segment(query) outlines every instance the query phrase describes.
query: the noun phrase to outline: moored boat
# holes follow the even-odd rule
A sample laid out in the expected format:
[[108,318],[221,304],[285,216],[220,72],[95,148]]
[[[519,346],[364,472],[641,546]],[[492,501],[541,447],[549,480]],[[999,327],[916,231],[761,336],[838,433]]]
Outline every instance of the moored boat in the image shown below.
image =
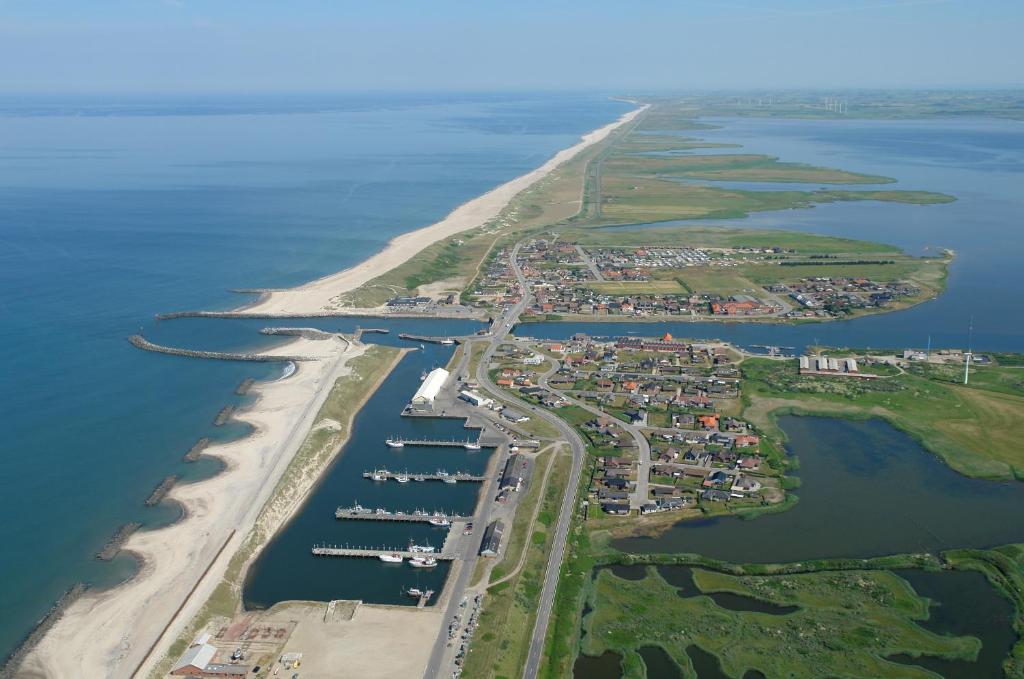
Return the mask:
[[404,448],[404,443],[400,438],[394,437],[390,437],[385,440],[386,446],[393,448]]
[[452,524],[447,518],[443,517],[432,517],[429,521],[429,525],[437,527],[448,527]]
[[414,557],[409,560],[409,565],[418,568],[431,568],[437,566],[437,559],[433,557]]
[[382,554],[378,556],[379,560],[386,563],[401,563],[405,560],[400,554],[396,553],[390,554]]
[[477,443],[467,441],[463,446],[466,450],[481,450],[481,446]]

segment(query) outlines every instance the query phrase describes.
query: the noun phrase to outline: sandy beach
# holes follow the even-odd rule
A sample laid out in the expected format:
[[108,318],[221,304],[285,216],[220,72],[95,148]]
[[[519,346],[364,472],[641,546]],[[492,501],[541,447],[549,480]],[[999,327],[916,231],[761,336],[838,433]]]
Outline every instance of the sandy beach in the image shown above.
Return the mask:
[[[258,385],[252,390],[259,398],[251,409],[238,412],[235,417],[254,426],[254,433],[242,439],[207,449],[205,453],[223,458],[228,468],[207,481],[175,487],[168,496],[184,505],[188,517],[161,530],[135,533],[124,546],[143,562],[138,575],[112,590],[88,594],[71,605],[24,661],[18,677],[130,677],[147,657],[153,642],[161,641],[146,666],[159,658],[213,591],[229,561],[250,530],[302,442],[336,378],[349,374],[349,362],[367,348],[341,339],[321,340],[297,339],[267,352],[279,355],[301,354],[321,357],[318,361],[304,362],[295,373],[284,379]],[[173,615],[187,596],[189,600],[177,616]],[[173,616],[175,621],[164,631]]]
[[[203,482],[175,487],[168,497],[184,505],[188,517],[166,528],[134,534],[123,547],[140,558],[141,568],[136,576],[114,589],[88,594],[73,603],[24,660],[17,677],[118,677],[147,676],[193,619],[219,583],[233,555],[239,550],[306,436],[336,379],[350,373],[349,361],[365,352],[365,346],[340,339],[318,340],[300,338],[266,352],[281,355],[316,356],[319,360],[302,363],[294,375],[253,388],[259,399],[253,407],[236,414],[236,418],[254,425],[255,433],[243,439],[205,450],[225,460],[227,470]],[[273,292],[245,311],[252,313],[279,314],[316,313],[330,308],[332,299],[411,259],[424,248],[451,235],[485,224],[499,214],[512,198],[588,147],[606,138],[612,131],[634,119],[644,108],[637,108],[616,121],[583,136],[578,143],[556,154],[542,166],[458,207],[440,222],[395,238],[382,251],[357,266],[292,289]],[[289,498],[283,516],[297,508],[302,498]],[[396,616],[366,612],[390,620]]]
[[425,248],[439,241],[467,230],[481,226],[496,217],[514,197],[590,146],[603,140],[616,129],[634,119],[647,106],[643,106],[625,114],[616,121],[582,136],[578,143],[557,153],[541,166],[459,206],[441,221],[426,227],[400,235],[389,242],[383,250],[353,267],[294,288],[271,292],[258,302],[244,309],[246,313],[267,314],[291,314],[314,313],[336,309],[333,299],[362,285],[411,259]]

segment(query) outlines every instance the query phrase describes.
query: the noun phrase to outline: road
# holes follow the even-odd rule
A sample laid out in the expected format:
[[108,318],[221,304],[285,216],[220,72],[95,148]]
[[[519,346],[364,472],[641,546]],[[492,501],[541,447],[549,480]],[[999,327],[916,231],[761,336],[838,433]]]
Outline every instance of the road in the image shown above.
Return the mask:
[[[569,445],[572,453],[572,465],[569,479],[560,509],[537,609],[537,615],[531,638],[529,652],[523,675],[527,679],[533,679],[538,674],[555,594],[576,501],[576,496],[586,455],[585,443],[570,425],[551,413],[500,389],[490,378],[488,368],[496,350],[504,342],[509,341],[509,334],[530,300],[529,288],[516,259],[521,245],[517,243],[511,254],[512,266],[522,291],[520,302],[507,309],[493,321],[489,334],[466,338],[463,355],[455,375],[464,374],[467,362],[477,344],[485,344],[485,349],[477,368],[475,378],[481,389],[506,402],[512,402],[532,417],[539,417],[552,425]],[[452,588],[444,623],[449,622],[458,611],[473,569],[476,542],[472,541],[473,553],[468,553]],[[424,675],[428,679],[439,677],[446,659],[447,637],[447,624],[443,624]],[[484,521],[480,521],[480,527],[486,525]]]
[[476,378],[481,388],[508,401],[513,401],[533,417],[540,417],[556,428],[570,447],[572,454],[572,465],[569,480],[564,493],[545,572],[527,659],[523,672],[524,679],[534,679],[538,674],[543,654],[544,645],[565,550],[570,526],[577,500],[577,492],[586,455],[586,446],[575,430],[562,419],[547,411],[502,391],[492,381],[488,373],[488,367],[494,352],[501,343],[507,340],[510,331],[529,302],[530,290],[516,258],[521,245],[517,244],[511,254],[511,264],[522,292],[520,302],[508,309],[495,321],[485,352],[477,368]]

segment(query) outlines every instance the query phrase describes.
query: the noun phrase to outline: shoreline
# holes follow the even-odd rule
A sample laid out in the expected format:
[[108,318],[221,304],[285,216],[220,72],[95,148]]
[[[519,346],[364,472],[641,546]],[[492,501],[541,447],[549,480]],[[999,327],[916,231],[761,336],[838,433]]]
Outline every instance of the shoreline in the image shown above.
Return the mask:
[[[162,661],[172,643],[203,608],[233,558],[245,544],[310,430],[336,379],[350,372],[349,363],[367,350],[365,345],[339,340],[298,339],[260,353],[267,355],[277,354],[297,368],[293,374],[256,385],[257,401],[234,417],[254,427],[244,438],[205,449],[204,454],[220,458],[225,468],[209,479],[173,488],[166,498],[182,505],[182,517],[168,526],[133,534],[121,548],[140,565],[133,577],[110,589],[84,594],[66,608],[15,670],[22,677],[76,676],[122,676],[130,666],[132,676],[145,676]],[[646,110],[646,104],[622,115],[615,121],[583,135],[576,144],[558,152],[539,167],[458,206],[441,221],[395,237],[382,250],[353,267],[289,289],[260,291],[257,297],[230,311],[181,314],[191,316],[250,315],[291,317],[351,314],[330,308],[331,300],[406,262],[435,242],[490,222],[517,195]],[[346,342],[345,348],[310,360],[301,367],[283,350],[311,346],[323,341]],[[320,477],[317,471],[286,513],[290,517]],[[157,606],[167,610],[171,620],[148,613]],[[260,544],[260,550],[284,522],[279,523]],[[255,466],[247,459],[255,451],[262,458]],[[196,545],[193,537],[198,530],[205,538]],[[405,356],[402,352],[387,373]],[[124,630],[132,629],[134,642]]]
[[494,188],[485,193],[458,206],[439,222],[394,237],[383,249],[354,266],[292,288],[262,292],[259,299],[233,310],[250,314],[287,314],[314,315],[338,310],[335,300],[338,296],[351,291],[410,260],[426,248],[443,239],[485,224],[498,216],[515,196],[536,183],[587,148],[603,140],[617,129],[633,120],[650,105],[644,105],[624,114],[615,121],[583,135],[576,144],[558,152],[539,167]]
[[[171,632],[175,636],[184,616],[190,621],[208,597],[228,564],[224,554],[234,555],[277,488],[336,379],[351,373],[350,362],[365,352],[367,346],[342,340],[311,340],[298,338],[265,353],[281,352],[298,346],[321,355],[320,361],[309,362],[289,376],[257,384],[257,401],[234,416],[254,429],[245,437],[205,449],[204,454],[220,458],[226,467],[211,478],[173,488],[167,497],[183,506],[183,516],[167,526],[132,534],[121,551],[138,561],[139,569],[132,577],[110,589],[87,593],[68,606],[17,668],[17,677],[128,676],[142,674]],[[151,614],[154,609],[164,609],[171,618]],[[330,341],[333,347],[323,348],[324,341]]]

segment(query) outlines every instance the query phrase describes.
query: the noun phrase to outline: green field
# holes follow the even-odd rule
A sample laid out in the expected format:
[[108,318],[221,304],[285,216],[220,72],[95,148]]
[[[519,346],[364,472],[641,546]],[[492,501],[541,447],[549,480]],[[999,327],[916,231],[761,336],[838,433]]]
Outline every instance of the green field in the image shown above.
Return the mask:
[[923,679],[934,676],[920,668],[888,662],[881,657],[898,653],[925,654],[948,658],[973,659],[981,645],[975,638],[940,636],[916,624],[928,616],[928,604],[904,580],[886,571],[843,571],[774,576],[733,576],[698,569],[694,571],[696,585],[703,592],[727,591],[779,605],[799,607],[796,611],[783,615],[727,610],[703,595],[684,598],[653,570],[639,581],[623,580],[605,569],[599,572],[590,597],[593,612],[584,619],[585,636],[581,651],[594,656],[611,649],[625,656],[626,676],[644,676],[631,670],[640,664],[634,654],[641,646],[660,645],[681,667],[690,667],[686,648],[692,644],[717,656],[726,675],[736,678],[753,668],[770,677],[818,679],[826,667],[830,676]]
[[975,375],[982,375],[968,387],[952,382],[946,370],[933,379],[923,374],[908,374],[871,381],[797,375],[794,361],[776,361],[765,359],[747,359],[743,363],[745,418],[782,437],[782,433],[774,423],[776,414],[791,412],[858,418],[880,417],[919,440],[927,449],[939,455],[954,469],[969,476],[1009,479],[1024,479],[1024,446],[1019,445],[1024,433],[1024,388],[1018,368],[994,366],[976,369]]

